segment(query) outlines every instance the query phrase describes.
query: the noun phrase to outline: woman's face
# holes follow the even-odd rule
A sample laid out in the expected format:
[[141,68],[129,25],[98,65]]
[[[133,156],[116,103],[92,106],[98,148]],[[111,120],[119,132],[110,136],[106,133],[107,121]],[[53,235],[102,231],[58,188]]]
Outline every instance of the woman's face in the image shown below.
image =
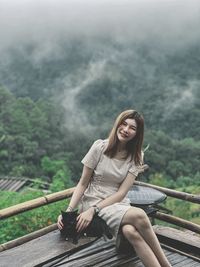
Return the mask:
[[135,120],[136,119],[132,119],[128,118],[124,120],[118,128],[117,131],[117,136],[119,141],[123,143],[126,143],[134,138],[136,134],[137,128],[137,124]]

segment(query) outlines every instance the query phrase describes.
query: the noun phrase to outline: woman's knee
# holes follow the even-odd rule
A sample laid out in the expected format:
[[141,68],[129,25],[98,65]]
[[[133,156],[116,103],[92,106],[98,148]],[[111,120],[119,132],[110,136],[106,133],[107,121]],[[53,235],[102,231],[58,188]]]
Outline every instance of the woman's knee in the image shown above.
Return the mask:
[[146,227],[150,226],[150,222],[148,217],[146,213],[145,214],[144,210],[140,209],[140,211],[138,213],[136,220],[137,227]]
[[125,225],[123,225],[122,228],[122,232],[125,237],[130,241],[130,240],[134,240],[139,238],[139,234],[135,227],[131,225],[127,224]]
[[135,208],[133,207],[128,210],[124,217],[124,224],[130,224],[137,228],[137,229],[150,226],[150,222],[148,217],[145,212],[141,209],[139,208]]

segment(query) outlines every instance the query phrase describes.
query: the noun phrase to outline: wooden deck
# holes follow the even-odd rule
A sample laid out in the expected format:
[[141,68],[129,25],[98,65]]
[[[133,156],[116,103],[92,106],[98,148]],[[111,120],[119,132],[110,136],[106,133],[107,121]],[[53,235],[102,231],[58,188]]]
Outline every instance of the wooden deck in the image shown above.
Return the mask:
[[[112,267],[116,266],[127,267],[144,267],[143,265],[133,250],[128,255],[126,247],[125,252],[117,252],[114,241],[101,239],[96,240],[85,238],[80,239],[77,245],[62,239],[55,223],[28,235],[0,245],[0,267],[56,267],[60,266],[75,267]],[[154,229],[160,241],[165,253],[173,267],[200,267],[200,225],[190,222],[178,217],[177,217],[157,211],[148,216],[188,229],[185,231],[180,231],[170,227],[154,226]],[[30,210],[71,197],[75,188],[70,188],[65,190],[24,202],[11,207],[0,210],[0,219],[6,219],[10,217],[24,212]],[[186,201],[200,204],[200,196],[190,194],[139,182],[136,185],[142,185],[160,190],[169,196]]]
[[[77,246],[68,241],[61,239],[59,231],[55,230],[47,234],[16,247],[4,251],[0,253],[0,267],[31,267],[35,266],[52,267],[60,266],[73,267],[111,267],[115,266],[128,267],[144,267],[144,266],[133,251],[130,255],[127,254],[117,253],[114,242],[113,240],[105,240],[102,238],[97,240],[85,238],[81,239]],[[184,232],[170,228],[156,226],[155,231],[162,242],[163,249],[166,255],[173,267],[200,267],[200,237],[189,232]]]

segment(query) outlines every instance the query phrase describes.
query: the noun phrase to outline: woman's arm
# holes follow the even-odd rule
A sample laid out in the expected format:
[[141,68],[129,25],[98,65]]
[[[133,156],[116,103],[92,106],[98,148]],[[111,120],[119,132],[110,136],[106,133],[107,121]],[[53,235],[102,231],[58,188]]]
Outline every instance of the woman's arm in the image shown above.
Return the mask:
[[[80,200],[88,185],[90,180],[93,173],[93,169],[91,169],[88,167],[84,165],[81,177],[75,189],[71,199],[69,205],[67,209],[67,211],[70,211],[76,208]],[[61,230],[63,227],[62,219],[62,215],[59,215],[58,217],[57,224],[59,229]]]
[[[80,200],[88,185],[90,181],[91,177],[93,173],[93,169],[91,169],[88,167],[84,165],[81,177],[75,189],[69,204],[69,206],[71,209],[75,209],[77,206]],[[67,210],[68,212],[68,209]]]

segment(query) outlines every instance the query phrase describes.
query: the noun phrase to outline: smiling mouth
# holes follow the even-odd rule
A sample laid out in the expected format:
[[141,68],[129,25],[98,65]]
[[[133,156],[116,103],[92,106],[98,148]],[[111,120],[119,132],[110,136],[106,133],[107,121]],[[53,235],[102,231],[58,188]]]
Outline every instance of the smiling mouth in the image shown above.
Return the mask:
[[128,136],[128,135],[121,133],[120,134],[123,138],[127,138]]

